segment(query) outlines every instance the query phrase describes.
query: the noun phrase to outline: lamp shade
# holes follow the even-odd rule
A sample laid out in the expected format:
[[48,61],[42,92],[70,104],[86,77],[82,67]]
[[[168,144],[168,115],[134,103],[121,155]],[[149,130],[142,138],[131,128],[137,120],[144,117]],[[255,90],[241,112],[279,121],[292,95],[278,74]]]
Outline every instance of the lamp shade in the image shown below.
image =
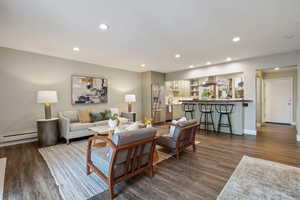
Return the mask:
[[42,91],[38,91],[37,96],[37,103],[56,103],[58,102],[57,93],[56,91],[50,90],[44,90]]
[[136,96],[133,94],[129,94],[125,95],[125,102],[132,103],[132,102],[136,102]]

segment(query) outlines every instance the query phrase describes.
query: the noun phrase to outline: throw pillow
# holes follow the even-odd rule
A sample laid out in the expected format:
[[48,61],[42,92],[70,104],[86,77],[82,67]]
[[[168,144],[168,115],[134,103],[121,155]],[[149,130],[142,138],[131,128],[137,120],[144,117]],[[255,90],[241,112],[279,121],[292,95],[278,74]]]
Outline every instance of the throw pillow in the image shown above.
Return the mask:
[[111,112],[108,110],[103,111],[105,112],[101,112],[103,119],[104,120],[109,120],[111,116]]
[[90,114],[90,118],[92,123],[100,121],[101,121],[105,120],[103,119],[103,115],[99,112],[91,112]]
[[85,109],[83,110],[79,110],[79,118],[81,123],[90,123],[91,121],[90,116],[91,110],[89,109]]

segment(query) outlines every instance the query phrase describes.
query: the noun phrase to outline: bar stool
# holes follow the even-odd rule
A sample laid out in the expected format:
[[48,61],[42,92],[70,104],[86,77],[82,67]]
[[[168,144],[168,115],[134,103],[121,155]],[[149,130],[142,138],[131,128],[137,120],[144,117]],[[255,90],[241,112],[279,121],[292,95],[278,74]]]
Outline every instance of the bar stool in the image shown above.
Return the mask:
[[[216,104],[216,109],[219,114],[218,128],[218,132],[220,132],[220,128],[223,127],[228,127],[230,131],[231,136],[233,134],[232,130],[232,126],[230,118],[230,114],[231,114],[233,110],[234,104],[218,104],[217,106]],[[227,116],[227,123],[222,123],[222,118],[223,116]]]
[[192,120],[193,118],[194,120],[195,105],[194,103],[184,103],[183,106],[183,110],[186,118],[188,119],[188,112],[190,115]]
[[[201,130],[201,125],[203,125],[205,126],[204,130],[205,130],[207,134],[208,129],[209,131],[209,126],[212,126],[214,132],[215,132],[215,128],[213,118],[213,108],[214,104],[199,104],[198,107],[201,114],[200,117],[199,127]],[[204,122],[202,119],[203,115],[204,117]],[[210,121],[209,119],[210,116]]]

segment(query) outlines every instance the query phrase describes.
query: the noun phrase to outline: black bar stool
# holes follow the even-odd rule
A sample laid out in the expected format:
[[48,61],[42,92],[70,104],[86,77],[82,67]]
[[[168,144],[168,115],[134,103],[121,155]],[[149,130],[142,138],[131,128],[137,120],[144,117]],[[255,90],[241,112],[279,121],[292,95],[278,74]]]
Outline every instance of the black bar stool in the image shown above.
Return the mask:
[[[213,118],[213,110],[214,104],[208,104],[210,103],[206,104],[199,104],[198,107],[201,114],[200,117],[199,127],[201,130],[201,125],[203,125],[205,126],[204,130],[205,130],[207,134],[208,129],[209,131],[209,126],[212,126],[214,132],[215,132],[215,128]],[[202,119],[204,115],[204,122]],[[209,119],[210,116],[210,121]]]
[[188,119],[188,112],[190,115],[192,120],[193,118],[194,120],[195,105],[194,103],[184,103],[183,106],[183,110],[186,118]]
[[[233,110],[234,104],[217,104],[216,107],[216,109],[219,114],[218,131],[219,132],[220,132],[220,128],[223,127],[228,127],[230,131],[231,136],[233,134],[232,130],[232,126],[230,118],[230,114],[231,114]],[[227,123],[222,123],[222,118],[223,116],[227,116]]]

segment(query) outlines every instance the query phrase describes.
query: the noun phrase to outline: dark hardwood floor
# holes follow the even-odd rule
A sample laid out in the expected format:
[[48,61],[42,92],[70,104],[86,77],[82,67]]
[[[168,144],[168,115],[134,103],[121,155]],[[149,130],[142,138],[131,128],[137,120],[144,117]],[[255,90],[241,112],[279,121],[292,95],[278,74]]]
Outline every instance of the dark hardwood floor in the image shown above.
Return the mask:
[[[270,160],[294,166],[300,167],[300,144],[295,141],[296,132],[295,127],[279,125],[267,124],[260,129],[257,136],[235,136],[231,137],[225,134],[216,134],[202,135],[198,134],[197,138],[201,143],[197,145],[197,151],[194,153],[189,150],[183,153],[178,162],[174,157],[159,163],[156,167],[156,174],[152,179],[145,175],[139,176],[127,182],[121,193],[115,199],[203,199],[208,200],[216,198],[231,175],[242,157],[244,155]],[[0,157],[7,157],[7,163],[5,179],[4,196],[4,200],[57,200],[61,198],[54,180],[45,162],[38,152],[36,143],[27,143],[18,145],[0,148]],[[161,128],[161,132],[165,131]],[[102,194],[102,197],[107,195]]]

